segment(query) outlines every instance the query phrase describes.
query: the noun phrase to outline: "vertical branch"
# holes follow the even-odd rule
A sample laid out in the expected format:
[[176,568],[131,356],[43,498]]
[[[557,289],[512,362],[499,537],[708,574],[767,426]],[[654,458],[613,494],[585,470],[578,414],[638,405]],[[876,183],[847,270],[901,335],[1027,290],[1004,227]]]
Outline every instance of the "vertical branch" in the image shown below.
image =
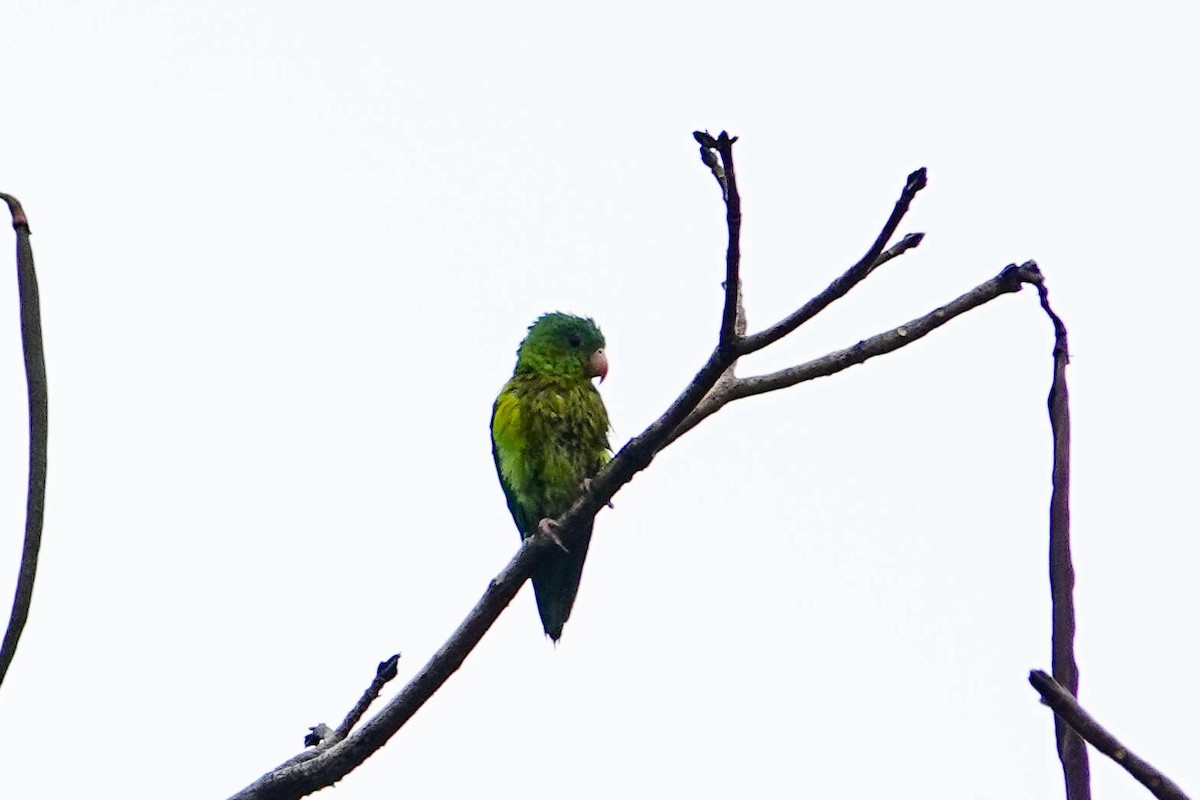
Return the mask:
[[7,629],[0,647],[0,684],[8,670],[28,617],[36,572],[43,520],[47,465],[48,400],[40,317],[39,298],[28,221],[18,200],[8,194],[0,194],[9,207],[16,233],[20,320],[28,393],[29,425],[29,468],[25,538],[14,601]]
[[738,138],[722,130],[716,141],[724,172],[725,199],[727,210],[728,241],[726,263],[725,299],[720,332],[719,347],[725,349],[734,346],[739,338],[737,329],[738,305],[741,296],[740,277],[740,235],[741,219],[740,196],[737,188],[732,149]]
[[737,188],[732,149],[738,138],[723,131],[715,138],[706,131],[694,131],[693,136],[700,145],[700,154],[703,162],[711,171],[721,188],[727,211],[728,240],[726,262],[725,297],[718,346],[713,358],[726,362],[726,368],[731,367],[737,359],[745,332],[745,319],[740,282],[740,238],[741,218],[740,195]]
[[[1069,481],[1070,475],[1070,423],[1066,374],[1069,354],[1066,326],[1051,308],[1045,283],[1037,285],[1041,305],[1053,323],[1055,333],[1053,382],[1048,400],[1054,450],[1050,512],[1049,565],[1052,600],[1052,670],[1054,679],[1073,696],[1078,696],[1079,675],[1074,653],[1075,618],[1073,592],[1075,576],[1070,549]],[[1055,728],[1059,755],[1063,768],[1067,800],[1090,800],[1089,764],[1084,739],[1056,715]]]

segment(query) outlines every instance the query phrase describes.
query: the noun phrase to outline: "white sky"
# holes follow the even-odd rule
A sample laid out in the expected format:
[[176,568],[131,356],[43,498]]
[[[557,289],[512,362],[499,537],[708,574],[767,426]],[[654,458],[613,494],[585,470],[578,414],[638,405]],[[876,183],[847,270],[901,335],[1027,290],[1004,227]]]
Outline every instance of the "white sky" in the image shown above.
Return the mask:
[[[486,431],[490,407],[528,322],[554,308],[593,315],[608,335],[611,373],[603,388],[620,444],[654,419],[703,361],[718,327],[725,230],[719,194],[690,137],[696,127],[737,133],[750,327],[763,327],[810,297],[868,247],[912,168],[928,166],[930,181],[900,231],[926,230],[928,239],[795,336],[741,367],[746,375],[824,353],[919,315],[1017,262],[1035,257],[1071,330],[1075,489],[1073,501],[1083,702],[1113,731],[1192,792],[1200,792],[1197,596],[1195,314],[1200,122],[1200,7],[1194,2],[952,3],[775,4],[407,7],[403,4],[44,2],[0,6],[5,122],[0,128],[0,187],[26,203],[41,275],[52,410],[46,538],[31,622],[0,696],[0,760],[6,797],[225,797],[299,749],[307,725],[340,720],[385,656],[400,649],[402,680],[424,663],[515,550],[518,540],[495,478]],[[900,353],[817,383],[729,408],[665,453],[602,513],[575,612],[557,649],[544,640],[528,588],[438,696],[381,752],[339,786],[338,798],[421,797],[1061,797],[1051,718],[1025,680],[1030,667],[1049,668],[1049,601],[1045,559],[1050,444],[1044,404],[1050,376],[1051,330],[1030,290],[986,306]],[[8,323],[0,326],[0,602],[12,596],[24,507],[25,415],[12,267],[3,271]],[[1146,796],[1121,770],[1092,754],[1097,797]]]

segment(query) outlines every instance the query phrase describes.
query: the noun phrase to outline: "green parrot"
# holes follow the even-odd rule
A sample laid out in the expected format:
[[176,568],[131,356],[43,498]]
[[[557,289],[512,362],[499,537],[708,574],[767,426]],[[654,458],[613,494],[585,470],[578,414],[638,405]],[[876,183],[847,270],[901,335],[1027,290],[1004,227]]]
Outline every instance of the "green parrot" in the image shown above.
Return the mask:
[[[496,399],[491,420],[491,435],[496,469],[512,516],[523,539],[539,531],[554,536],[552,521],[565,512],[582,493],[588,480],[610,459],[608,414],[591,378],[605,379],[608,367],[603,336],[592,320],[561,313],[548,313],[535,320],[518,349],[515,371]],[[557,643],[576,596],[592,532],[590,523],[586,532],[572,544],[569,552],[560,549],[547,552],[533,571],[532,582],[545,633]]]

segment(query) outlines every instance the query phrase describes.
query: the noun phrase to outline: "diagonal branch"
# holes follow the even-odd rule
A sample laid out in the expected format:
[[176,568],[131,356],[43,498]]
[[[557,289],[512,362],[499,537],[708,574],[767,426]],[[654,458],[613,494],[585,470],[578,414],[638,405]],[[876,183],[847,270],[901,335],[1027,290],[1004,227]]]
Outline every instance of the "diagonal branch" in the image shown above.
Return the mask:
[[[233,796],[231,800],[264,800],[268,798],[299,798],[339,780],[383,746],[432,694],[455,672],[531,574],[534,563],[552,542],[547,536],[527,537],[514,557],[493,581],[464,621],[426,665],[383,709],[353,734],[311,757],[307,752],[285,762]],[[586,525],[635,474],[647,467],[675,429],[700,403],[736,361],[736,341],[722,338],[704,365],[671,406],[641,434],[629,441],[591,481],[587,490],[558,521],[557,535],[569,549]],[[733,308],[732,328],[738,336],[740,297],[738,274],[740,211],[727,213],[728,233],[725,308]],[[717,138],[697,133],[700,143],[728,157],[718,178],[722,185],[727,206],[741,209],[730,152],[735,139],[724,132]]]
[[[732,158],[733,138],[723,131],[717,138],[697,131],[702,158],[721,186],[727,207],[728,240],[721,333],[714,351],[683,391],[659,418],[626,444],[590,481],[584,493],[558,520],[556,533],[568,549],[603,506],[662,450],[698,421],[735,397],[771,391],[840,370],[908,344],[960,314],[1005,293],[1019,290],[1021,284],[1041,281],[1035,263],[1009,267],[996,278],[930,315],[851,348],[782,373],[742,381],[732,373],[739,355],[749,351],[740,281],[740,204]],[[323,725],[314,730],[312,741],[320,740],[315,752],[305,752],[276,768],[233,796],[231,800],[277,800],[298,798],[338,781],[383,746],[459,667],[529,577],[539,557],[554,545],[548,535],[525,538],[515,556],[491,583],[473,609],[436,654],[375,716],[343,739]],[[911,234],[888,250],[884,250],[909,202],[925,183],[923,169],[911,174],[905,195],[864,260],[826,290],[823,301],[809,317],[842,295],[879,265],[920,244],[922,234]],[[802,319],[770,341],[798,327]]]
[[271,772],[278,773],[287,768],[312,760],[346,738],[352,729],[362,718],[369,707],[378,697],[384,686],[396,677],[399,654],[394,654],[384,661],[379,663],[374,678],[359,700],[347,715],[336,731],[323,723],[311,727],[304,741],[305,746],[310,748],[287,760],[277,767]]
[[379,712],[353,734],[310,758],[303,758],[307,753],[286,762],[232,796],[231,800],[259,800],[303,797],[341,779],[384,745],[460,666],[528,578],[539,555],[554,544],[547,536],[525,538],[513,559],[489,584],[480,600],[442,647],[391,701]]
[[43,522],[47,467],[48,409],[47,385],[41,327],[39,297],[28,221],[18,200],[10,195],[0,193],[0,198],[8,205],[16,232],[18,284],[22,340],[28,393],[29,427],[29,465],[25,537],[15,596],[7,629],[0,647],[0,684],[4,678],[11,663],[29,614],[37,568]]
[[925,233],[908,233],[898,243],[880,254],[873,264],[872,271],[891,260],[920,245],[924,239]]
[[[1052,602],[1052,670],[1056,681],[1073,695],[1078,696],[1079,673],[1074,653],[1075,618],[1073,595],[1075,578],[1070,545],[1069,485],[1070,481],[1070,423],[1066,369],[1069,359],[1067,332],[1064,323],[1050,307],[1047,288],[1044,283],[1038,286],[1040,304],[1052,322],[1055,334],[1053,380],[1047,402],[1052,430],[1053,444],[1052,492],[1050,506],[1049,565]],[[1067,800],[1089,800],[1091,794],[1087,750],[1079,734],[1056,716],[1055,725],[1057,748],[1063,769]]]
[[383,687],[397,676],[397,666],[401,654],[396,653],[377,665],[376,675],[369,686],[360,699],[347,715],[334,733],[337,740],[344,739],[362,718],[369,707],[378,697]]
[[743,354],[757,352],[791,333],[847,293],[874,271],[877,267],[908,250],[919,245],[924,235],[920,233],[907,235],[898,245],[885,253],[885,247],[895,232],[914,198],[927,184],[926,169],[922,167],[909,175],[901,195],[875,241],[865,255],[823,291],[799,309],[768,329],[745,337],[740,348]]
[[1042,276],[1035,262],[1030,261],[1020,266],[1010,265],[995,277],[983,283],[947,304],[907,323],[859,342],[853,346],[774,373],[731,381],[709,395],[701,405],[678,426],[666,444],[671,443],[732,401],[785,388],[840,372],[877,356],[892,352],[914,342],[959,316],[1002,295],[1019,291],[1023,284],[1041,285]]
[[1097,722],[1081,707],[1071,692],[1048,674],[1040,670],[1032,670],[1028,681],[1040,694],[1043,702],[1055,712],[1056,729],[1059,725],[1066,726],[1126,770],[1160,800],[1189,800],[1184,791],[1168,778],[1127,748]]
[[800,365],[775,372],[742,380],[735,392],[735,399],[782,389],[816,378],[834,374],[876,356],[892,352],[923,337],[955,318],[1003,294],[1019,291],[1023,283],[1040,283],[1042,275],[1033,261],[1020,266],[1010,265],[995,277],[938,309],[884,333],[876,335],[853,346]]

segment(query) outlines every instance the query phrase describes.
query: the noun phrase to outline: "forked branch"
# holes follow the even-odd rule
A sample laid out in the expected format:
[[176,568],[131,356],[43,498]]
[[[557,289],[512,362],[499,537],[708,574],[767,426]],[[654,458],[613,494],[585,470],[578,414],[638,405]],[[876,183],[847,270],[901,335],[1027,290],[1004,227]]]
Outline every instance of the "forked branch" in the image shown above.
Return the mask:
[[908,234],[894,248],[884,251],[916,196],[927,184],[926,169],[922,167],[909,175],[901,195],[876,239],[862,258],[834,281],[823,291],[799,309],[766,330],[746,337],[741,343],[740,350],[745,354],[758,351],[781,339],[794,331],[851,290],[867,277],[878,267],[910,249],[919,245],[923,238],[923,233]]
[[840,372],[877,356],[892,352],[910,344],[965,313],[1002,295],[1017,292],[1023,284],[1040,285],[1043,279],[1036,263],[1029,261],[1019,266],[1011,264],[993,278],[981,284],[947,304],[918,318],[859,342],[852,346],[776,372],[747,378],[734,378],[719,385],[673,432],[666,444],[671,443],[732,401],[782,389]]
[[[715,348],[692,380],[657,420],[628,442],[591,481],[587,490],[558,521],[556,533],[569,549],[587,523],[666,446],[731,400],[784,388],[818,377],[831,375],[877,356],[906,346],[962,314],[1001,295],[1042,281],[1035,263],[1008,267],[994,278],[931,313],[848,348],[771,375],[740,379],[733,375],[738,356],[764,348],[792,332],[848,292],[881,265],[920,245],[923,234],[908,234],[889,249],[888,244],[917,193],[926,185],[924,168],[911,173],[890,217],[864,256],[818,296],[767,330],[747,336],[740,284],[740,245],[741,207],[732,152],[736,138],[724,132],[715,137],[697,131],[702,157],[723,190],[728,236],[722,317]],[[306,753],[276,768],[233,796],[234,800],[298,798],[341,779],[382,746],[458,668],[529,577],[540,554],[553,545],[546,536],[526,537],[513,559],[489,585],[480,600],[447,641],[406,686],[373,717],[355,731],[309,757]]]

